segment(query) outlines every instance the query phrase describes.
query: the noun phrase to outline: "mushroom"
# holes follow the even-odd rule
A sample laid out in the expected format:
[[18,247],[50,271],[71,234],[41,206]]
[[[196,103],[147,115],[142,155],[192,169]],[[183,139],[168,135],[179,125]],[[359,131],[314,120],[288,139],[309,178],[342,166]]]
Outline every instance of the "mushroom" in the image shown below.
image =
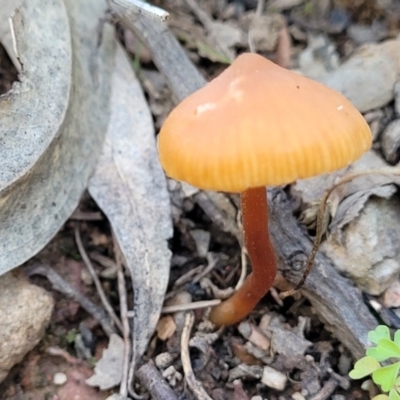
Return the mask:
[[219,76],[184,100],[169,114],[160,131],[158,141],[160,161],[167,175],[203,189],[241,193],[241,204],[245,243],[252,267],[252,272],[241,287],[231,297],[212,309],[209,319],[218,326],[235,324],[249,314],[273,284],[276,273],[276,259],[269,235],[266,186],[287,184],[299,179],[330,172],[343,167],[360,157],[371,145],[372,136],[368,125],[362,116],[343,95],[319,83],[282,68],[259,55],[246,53],[241,55]]

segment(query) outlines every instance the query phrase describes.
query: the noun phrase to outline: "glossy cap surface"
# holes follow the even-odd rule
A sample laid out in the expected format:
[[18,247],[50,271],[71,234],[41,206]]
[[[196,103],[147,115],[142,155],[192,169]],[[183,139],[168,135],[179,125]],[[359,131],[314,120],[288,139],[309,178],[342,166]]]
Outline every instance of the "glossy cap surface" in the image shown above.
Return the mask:
[[259,55],[246,53],[237,58],[222,74],[184,100],[170,114],[161,129],[158,141],[161,164],[169,176],[204,189],[232,192],[240,192],[252,187],[291,183],[297,179],[310,177],[344,167],[362,155],[371,146],[372,136],[368,125],[356,108],[341,94],[319,83],[282,68]]

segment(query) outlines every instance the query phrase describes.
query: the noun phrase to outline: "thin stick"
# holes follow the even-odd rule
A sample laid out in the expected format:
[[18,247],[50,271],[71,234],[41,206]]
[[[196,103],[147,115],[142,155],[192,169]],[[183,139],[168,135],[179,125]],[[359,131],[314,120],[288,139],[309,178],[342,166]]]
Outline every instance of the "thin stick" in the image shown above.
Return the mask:
[[324,218],[326,211],[327,200],[333,192],[339,187],[349,182],[358,177],[374,175],[400,175],[400,169],[395,170],[383,168],[379,170],[373,170],[353,173],[346,176],[341,179],[335,184],[326,190],[320,202],[320,205],[317,217],[316,234],[311,252],[309,257],[302,277],[296,285],[294,289],[281,293],[279,297],[285,298],[293,295],[296,291],[302,287],[313,267],[315,259],[323,234]]
[[218,261],[219,261],[219,257],[214,258],[213,256],[209,255],[207,255],[207,259],[209,264],[207,266],[204,270],[200,272],[192,279],[192,283],[196,283],[199,282],[202,278],[209,274],[215,267]]
[[185,375],[185,379],[189,387],[196,396],[198,400],[213,400],[207,393],[201,384],[196,378],[193,371],[190,358],[189,349],[189,341],[191,332],[194,322],[194,316],[192,312],[188,312],[186,315],[181,337],[181,358],[183,369]]
[[144,365],[138,370],[137,375],[139,379],[143,386],[147,389],[153,400],[178,400],[178,397],[176,396],[171,388],[151,361]]
[[186,304],[180,304],[168,306],[163,307],[161,311],[163,313],[173,313],[181,311],[185,311],[199,309],[216,306],[217,305],[221,303],[221,299],[213,299],[215,300],[211,300],[194,302]]
[[329,398],[333,394],[336,389],[338,385],[338,383],[334,378],[330,378],[324,385],[320,391],[310,399],[313,400],[325,400]]
[[[19,60],[19,53],[18,51],[16,37],[14,28],[13,17],[9,17],[8,19],[11,36],[12,40],[13,50],[17,59]],[[19,72],[21,72],[20,70]]]
[[169,18],[169,13],[162,9],[140,0],[112,0],[113,3],[125,8],[136,14],[141,14],[145,16],[159,21],[164,22]]
[[81,257],[85,264],[94,282],[101,301],[104,307],[111,319],[120,331],[122,331],[122,324],[118,317],[114,311],[105,294],[103,288],[99,279],[90,260],[82,243],[79,228],[79,224],[76,224],[74,230],[75,236],[75,240]]
[[[258,0],[257,3],[256,11],[254,17],[254,19],[260,18],[262,15],[264,11],[265,5],[265,0]],[[248,41],[249,51],[252,53],[256,53],[256,51],[252,35],[252,23],[248,31]]]
[[242,247],[241,250],[241,274],[237,283],[235,287],[235,291],[236,290],[240,289],[243,285],[246,278],[247,272],[247,252],[245,247]]
[[265,5],[265,0],[258,0],[257,2],[256,13],[256,17],[261,17],[264,11]]
[[191,62],[175,37],[166,25],[156,20],[137,15],[136,18],[130,18],[122,7],[115,4],[111,3],[112,11],[122,22],[126,26],[131,29],[137,36],[148,48],[151,51],[153,60],[160,71],[167,79],[168,83],[178,100],[182,100],[190,94],[204,85],[206,82],[192,62]]
[[126,286],[122,261],[121,252],[113,232],[112,234],[113,240],[115,259],[118,268],[117,272],[119,297],[120,303],[120,315],[122,323],[122,332],[124,344],[124,349],[122,371],[120,390],[120,394],[123,398],[127,398],[128,394],[129,362],[131,355],[131,351],[130,330],[128,316],[128,307]]
[[[238,290],[243,284],[246,278],[247,272],[247,250],[244,244],[241,247],[241,273],[238,281],[235,287],[235,290]],[[243,227],[241,219],[241,214],[242,214],[239,210],[237,217],[237,223],[240,229],[243,230]]]
[[218,258],[214,258],[208,255],[207,258],[209,263],[205,269],[203,266],[193,269],[194,273],[192,275],[191,271],[183,275],[176,281],[174,285],[174,289],[167,293],[165,297],[165,300],[169,299],[177,293],[182,290],[182,286],[195,274],[194,278],[190,280],[193,284],[199,282],[202,278],[210,273],[215,267],[218,261]]
[[73,214],[70,217],[71,220],[86,221],[100,221],[104,219],[101,213],[99,212],[84,212],[79,210],[75,210]]

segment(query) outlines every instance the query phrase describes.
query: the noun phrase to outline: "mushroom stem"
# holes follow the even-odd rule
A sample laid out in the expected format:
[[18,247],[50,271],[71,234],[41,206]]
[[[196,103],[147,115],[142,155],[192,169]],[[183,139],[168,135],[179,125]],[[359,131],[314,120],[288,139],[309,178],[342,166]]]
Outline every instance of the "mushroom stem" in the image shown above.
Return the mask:
[[272,285],[276,274],[276,260],[274,250],[270,238],[268,228],[268,210],[266,194],[266,187],[252,188],[247,190],[241,194],[242,219],[244,231],[245,244],[248,252],[252,267],[252,272],[247,278],[242,287],[237,290],[234,295],[211,310],[210,319],[216,326],[231,325],[241,320],[249,314],[268,291]]

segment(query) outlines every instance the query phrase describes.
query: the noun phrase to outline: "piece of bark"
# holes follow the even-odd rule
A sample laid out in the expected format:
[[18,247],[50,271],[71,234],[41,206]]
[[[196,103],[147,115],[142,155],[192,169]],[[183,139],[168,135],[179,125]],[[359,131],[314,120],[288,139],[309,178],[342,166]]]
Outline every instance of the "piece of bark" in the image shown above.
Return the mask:
[[[364,355],[368,343],[367,334],[372,329],[378,324],[362,300],[360,292],[346,279],[337,273],[331,260],[321,254],[317,255],[315,267],[308,278],[302,292],[312,304],[319,317],[333,333],[349,350],[356,359]],[[171,35],[166,26],[156,21],[141,16],[132,22],[127,21],[129,25],[140,37],[153,54],[154,61],[158,68],[165,74],[170,85],[178,99],[181,100],[203,85],[205,81],[187,58],[176,39]],[[297,283],[302,275],[307,258],[311,250],[311,240],[306,231],[300,227],[293,215],[291,205],[284,192],[279,189],[274,189],[269,193],[270,216],[270,228],[277,255],[280,262],[280,269],[289,281]],[[223,225],[229,228],[229,223]],[[230,232],[236,236],[237,232]]]
[[115,4],[111,4],[112,9],[126,26],[133,31],[152,53],[153,60],[158,68],[166,77],[169,85],[179,101],[183,99],[206,83],[205,79],[201,75],[189,59],[181,46],[166,24],[149,18],[142,15],[129,16],[125,9]]
[[157,400],[177,400],[177,396],[176,396],[171,388],[154,365],[150,362],[141,367],[137,372],[137,376],[144,387],[148,390],[150,394],[152,399]]
[[[347,347],[354,357],[358,359],[363,356],[368,345],[367,333],[378,324],[362,300],[360,293],[349,280],[339,274],[334,267],[332,261],[319,252],[316,258],[314,267],[301,290],[304,296],[311,302],[319,317],[330,331]],[[270,231],[277,255],[280,261],[279,269],[289,281],[295,283],[300,280],[307,259],[311,251],[312,243],[305,230],[301,228],[293,216],[290,201],[282,189],[271,189],[268,194],[270,213]]]

